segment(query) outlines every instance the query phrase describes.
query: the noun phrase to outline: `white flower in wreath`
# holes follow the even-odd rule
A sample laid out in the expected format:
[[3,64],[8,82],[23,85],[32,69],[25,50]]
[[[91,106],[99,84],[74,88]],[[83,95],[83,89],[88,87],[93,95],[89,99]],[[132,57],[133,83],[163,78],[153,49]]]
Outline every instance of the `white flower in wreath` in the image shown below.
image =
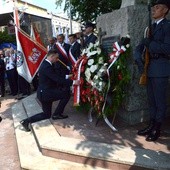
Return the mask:
[[96,74],[93,79],[94,80],[98,80],[99,78],[98,74],[97,76]]
[[95,84],[93,81],[92,82],[91,80],[91,84],[94,88]]
[[91,75],[90,69],[88,67],[85,71],[86,80],[89,82]]
[[88,62],[89,67],[90,66],[94,63],[94,59],[89,59]]
[[100,68],[101,69],[98,71],[102,73],[107,71],[107,69],[106,65],[104,65]]
[[83,49],[82,54],[82,55],[86,54],[86,49]]
[[97,49],[97,53],[98,55],[101,54],[101,48],[98,47]]
[[128,44],[127,43],[126,48],[129,48],[130,46],[130,44]]
[[87,57],[93,56],[94,55],[98,53],[98,51],[87,51]]
[[103,57],[100,57],[98,60],[99,65],[100,64],[103,64],[104,62]]
[[99,65],[92,65],[90,68],[91,73],[93,73],[97,70],[98,66]]
[[99,41],[97,41],[94,45],[95,48],[99,46]]
[[89,43],[88,47],[86,48],[86,52],[87,54],[91,52],[91,50],[94,46],[94,44],[93,43]]
[[102,91],[106,84],[106,83],[101,81],[100,83],[99,81],[99,91]]
[[120,69],[120,65],[118,65],[117,68],[118,71]]

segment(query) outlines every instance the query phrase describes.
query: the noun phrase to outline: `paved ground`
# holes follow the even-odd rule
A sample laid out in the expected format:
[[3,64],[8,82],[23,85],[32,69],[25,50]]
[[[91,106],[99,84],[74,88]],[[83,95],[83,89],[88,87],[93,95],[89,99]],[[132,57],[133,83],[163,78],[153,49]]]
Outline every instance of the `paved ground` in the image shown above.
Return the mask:
[[[77,138],[83,138],[88,140],[92,140],[98,142],[102,142],[119,144],[132,147],[144,148],[148,150],[154,150],[163,152],[170,153],[170,128],[169,123],[170,125],[170,120],[167,119],[166,123],[163,127],[162,136],[158,141],[149,143],[145,141],[145,137],[140,137],[136,135],[137,130],[146,125],[144,124],[139,124],[134,126],[130,126],[120,120],[116,117],[114,124],[118,129],[118,132],[114,132],[107,126],[103,120],[100,121],[97,127],[95,126],[96,116],[95,114],[93,115],[94,121],[90,123],[87,117],[87,113],[83,112],[78,112],[72,105],[73,101],[70,101],[66,108],[65,112],[69,115],[69,119],[52,121],[53,124],[57,129],[62,136],[72,137]],[[0,109],[0,114],[4,120],[0,124],[1,129],[0,132],[0,170],[20,170],[20,164],[18,154],[17,147],[14,130],[13,126],[13,122],[11,112],[11,106],[18,101],[14,97],[8,96],[2,99],[2,106]],[[57,104],[57,101],[53,106],[53,112]]]
[[2,104],[0,110],[0,114],[3,119],[1,123],[0,124],[0,170],[20,170],[20,164],[18,154],[17,146],[13,124],[12,114],[11,107],[18,101],[16,100],[15,100],[16,95],[15,97],[11,96],[8,96],[1,99]]
[[[65,110],[65,113],[69,115],[69,119],[52,121],[54,126],[56,127],[61,136],[72,137],[81,139],[81,138],[98,142],[102,142],[107,143],[124,145],[125,146],[143,148],[150,150],[160,151],[168,153],[170,153],[170,142],[169,144],[170,138],[170,118],[166,119],[166,123],[162,128],[162,134],[160,138],[155,142],[149,142],[145,141],[145,138],[140,136],[136,135],[137,130],[142,128],[146,126],[146,124],[142,123],[132,126],[122,122],[117,116],[114,123],[114,125],[118,130],[118,132],[113,132],[106,124],[102,119],[98,124],[97,127],[95,126],[96,120],[96,116],[97,115],[93,114],[93,122],[89,122],[88,119],[88,114],[85,112],[78,112],[72,105],[73,101],[71,101],[67,106]],[[57,105],[57,101],[53,106],[53,111]]]

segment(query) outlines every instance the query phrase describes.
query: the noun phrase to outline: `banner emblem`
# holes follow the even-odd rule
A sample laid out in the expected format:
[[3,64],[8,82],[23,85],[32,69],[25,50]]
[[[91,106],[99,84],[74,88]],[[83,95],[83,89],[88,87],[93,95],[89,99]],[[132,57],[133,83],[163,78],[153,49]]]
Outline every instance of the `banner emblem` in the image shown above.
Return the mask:
[[17,51],[17,67],[19,67],[23,65],[24,59],[23,53],[21,51]]
[[39,51],[37,50],[39,49],[33,48],[31,54],[29,56],[29,61],[33,63],[33,64],[37,63],[38,60],[41,55],[41,52]]

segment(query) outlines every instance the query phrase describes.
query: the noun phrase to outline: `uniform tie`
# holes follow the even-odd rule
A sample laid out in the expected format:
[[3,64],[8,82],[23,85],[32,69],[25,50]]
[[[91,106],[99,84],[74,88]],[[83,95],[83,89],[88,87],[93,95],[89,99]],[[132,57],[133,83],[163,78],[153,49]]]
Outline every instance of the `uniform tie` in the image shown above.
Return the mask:
[[158,24],[156,22],[152,25],[153,30],[153,32],[156,28]]

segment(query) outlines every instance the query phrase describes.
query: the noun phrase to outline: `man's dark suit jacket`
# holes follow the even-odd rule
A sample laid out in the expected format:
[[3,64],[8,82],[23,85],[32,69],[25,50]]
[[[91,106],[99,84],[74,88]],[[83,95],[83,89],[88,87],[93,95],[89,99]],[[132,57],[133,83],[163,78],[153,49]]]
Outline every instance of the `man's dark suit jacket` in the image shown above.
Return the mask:
[[3,95],[4,95],[5,91],[5,65],[4,60],[0,58],[0,87],[1,93],[0,94]]
[[[60,76],[61,75],[64,77],[69,74],[69,70],[59,62],[58,61],[55,65],[55,68],[58,73],[60,72]],[[58,54],[59,54],[59,59],[66,65],[70,67],[71,67],[71,64],[69,59],[69,57],[67,61],[65,58],[57,47],[58,46],[54,45],[54,49],[56,49]],[[63,47],[65,50],[68,56],[69,56],[69,53],[70,45],[66,43],[64,43]]]
[[4,60],[0,58],[0,77],[3,77],[4,79],[5,71],[5,65]]
[[75,59],[76,59],[77,61],[80,56],[81,51],[80,48],[81,50],[81,45],[76,41],[73,46],[69,47],[71,48],[71,52]]
[[90,43],[94,43],[93,44],[96,42],[97,38],[93,33],[89,36],[86,36],[85,38],[83,47],[87,47]]
[[71,86],[72,82],[72,80],[67,79],[63,78],[58,74],[56,73],[54,68],[48,61],[44,60],[40,67],[39,72],[39,86],[37,90],[37,96],[40,101],[52,101],[53,99],[53,92],[60,91],[60,89],[59,87],[63,85],[66,86]]

